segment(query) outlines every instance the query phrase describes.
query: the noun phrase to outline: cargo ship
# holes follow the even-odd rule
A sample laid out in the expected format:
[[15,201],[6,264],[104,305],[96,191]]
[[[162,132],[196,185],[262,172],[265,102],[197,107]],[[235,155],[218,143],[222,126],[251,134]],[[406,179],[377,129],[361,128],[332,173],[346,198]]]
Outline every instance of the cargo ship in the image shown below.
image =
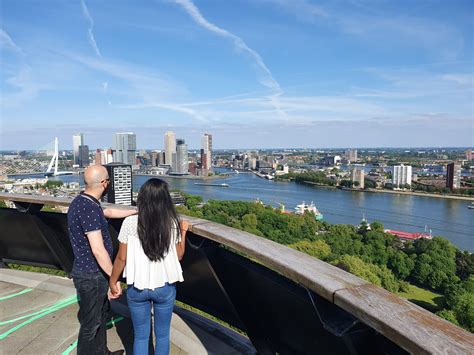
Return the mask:
[[221,187],[225,187],[225,188],[229,187],[229,184],[223,183],[219,184],[213,183],[194,183],[194,185],[207,186]]

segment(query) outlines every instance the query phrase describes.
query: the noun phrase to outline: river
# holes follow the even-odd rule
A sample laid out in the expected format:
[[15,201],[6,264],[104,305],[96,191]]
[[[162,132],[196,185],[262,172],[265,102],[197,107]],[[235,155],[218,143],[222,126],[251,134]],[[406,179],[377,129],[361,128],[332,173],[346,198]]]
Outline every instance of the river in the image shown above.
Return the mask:
[[[309,202],[313,201],[324,216],[324,220],[331,223],[358,224],[364,214],[370,222],[377,220],[383,223],[386,228],[411,232],[423,232],[426,226],[431,229],[434,236],[445,236],[461,249],[474,252],[474,209],[468,209],[469,202],[460,200],[393,194],[359,192],[302,185],[291,182],[275,182],[260,178],[251,173],[243,173],[237,174],[231,173],[228,178],[214,180],[214,182],[230,184],[228,188],[209,186],[195,185],[196,181],[201,184],[202,180],[163,178],[170,183],[171,189],[178,189],[184,192],[201,196],[205,199],[234,200],[254,201],[258,198],[266,204],[270,204],[277,207],[280,202],[284,204],[287,210],[294,210],[295,206],[303,201]],[[133,185],[134,191],[138,191],[139,187],[150,177],[146,176],[134,176]],[[74,181],[82,182],[82,176],[72,175],[58,177],[49,179],[59,179],[65,182]]]

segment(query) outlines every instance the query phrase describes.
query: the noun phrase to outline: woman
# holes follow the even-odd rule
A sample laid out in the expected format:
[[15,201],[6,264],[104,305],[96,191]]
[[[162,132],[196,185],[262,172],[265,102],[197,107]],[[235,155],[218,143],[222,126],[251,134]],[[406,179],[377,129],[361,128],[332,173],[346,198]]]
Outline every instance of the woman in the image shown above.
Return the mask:
[[188,223],[184,221],[180,221],[177,215],[169,193],[167,183],[159,179],[154,178],[147,181],[140,189],[137,201],[138,215],[128,217],[124,220],[118,238],[120,242],[118,254],[115,260],[109,284],[113,298],[120,296],[121,290],[116,283],[125,267],[124,276],[128,283],[127,298],[134,329],[134,354],[147,354],[150,330],[151,306],[154,310],[154,329],[156,340],[155,354],[169,354],[169,339],[171,318],[176,294],[175,282],[183,282],[182,270],[179,261],[183,257],[185,250],[185,240]]

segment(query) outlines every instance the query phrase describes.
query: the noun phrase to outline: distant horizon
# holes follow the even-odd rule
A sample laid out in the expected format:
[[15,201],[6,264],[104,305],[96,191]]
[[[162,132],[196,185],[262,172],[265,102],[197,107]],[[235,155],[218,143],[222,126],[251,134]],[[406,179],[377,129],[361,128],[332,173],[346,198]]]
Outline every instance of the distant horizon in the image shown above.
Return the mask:
[[49,0],[3,0],[0,30],[1,80],[0,111],[0,149],[41,149],[57,136],[66,148],[72,145],[72,133],[84,132],[86,144],[92,147],[112,144],[112,131],[136,132],[140,146],[161,146],[163,132],[173,130],[191,146],[199,146],[200,136],[207,131],[214,135],[214,146],[250,147],[313,146],[335,147],[346,146],[386,147],[415,146],[469,146],[474,144],[474,114],[473,109],[474,65],[474,0],[436,1],[379,1],[253,0],[158,0],[137,4],[133,1]]
[[[364,151],[369,149],[380,150],[402,150],[406,149],[413,150],[445,150],[447,149],[464,151],[470,149],[474,150],[474,146],[429,146],[423,147],[419,146],[405,147],[400,146],[398,147],[391,147],[387,146],[383,147],[371,147],[365,146],[367,147],[278,147],[256,148],[217,148],[213,149],[213,152],[220,151],[231,151],[240,150],[244,151],[259,150],[259,151],[266,150],[294,150],[298,151],[309,150],[324,150],[332,151],[347,150],[351,149]],[[9,152],[19,152],[23,151],[30,152],[41,152],[48,151],[45,149],[41,150],[29,149],[1,149],[0,153]],[[137,152],[141,150],[150,151],[157,150],[164,151],[164,148],[136,148]],[[202,148],[192,148],[188,147],[188,151],[198,151]],[[93,148],[88,152],[91,153],[98,149],[112,149],[110,148]],[[59,149],[59,151],[66,151],[71,152],[74,150],[72,149]]]

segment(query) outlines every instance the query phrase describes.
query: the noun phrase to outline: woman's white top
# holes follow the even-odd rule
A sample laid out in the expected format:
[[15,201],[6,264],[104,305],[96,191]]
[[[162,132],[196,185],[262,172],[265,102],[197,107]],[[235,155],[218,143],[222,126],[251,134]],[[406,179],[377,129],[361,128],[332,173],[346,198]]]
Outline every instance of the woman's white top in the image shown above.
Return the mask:
[[133,215],[126,218],[123,222],[118,238],[121,243],[127,244],[127,256],[126,265],[123,275],[126,279],[128,285],[132,284],[139,289],[153,289],[164,286],[167,281],[170,284],[184,281],[182,274],[182,269],[177,255],[176,244],[181,240],[175,227],[172,231],[172,240],[168,252],[163,259],[156,261],[150,261],[144,252],[137,231],[138,215]]

